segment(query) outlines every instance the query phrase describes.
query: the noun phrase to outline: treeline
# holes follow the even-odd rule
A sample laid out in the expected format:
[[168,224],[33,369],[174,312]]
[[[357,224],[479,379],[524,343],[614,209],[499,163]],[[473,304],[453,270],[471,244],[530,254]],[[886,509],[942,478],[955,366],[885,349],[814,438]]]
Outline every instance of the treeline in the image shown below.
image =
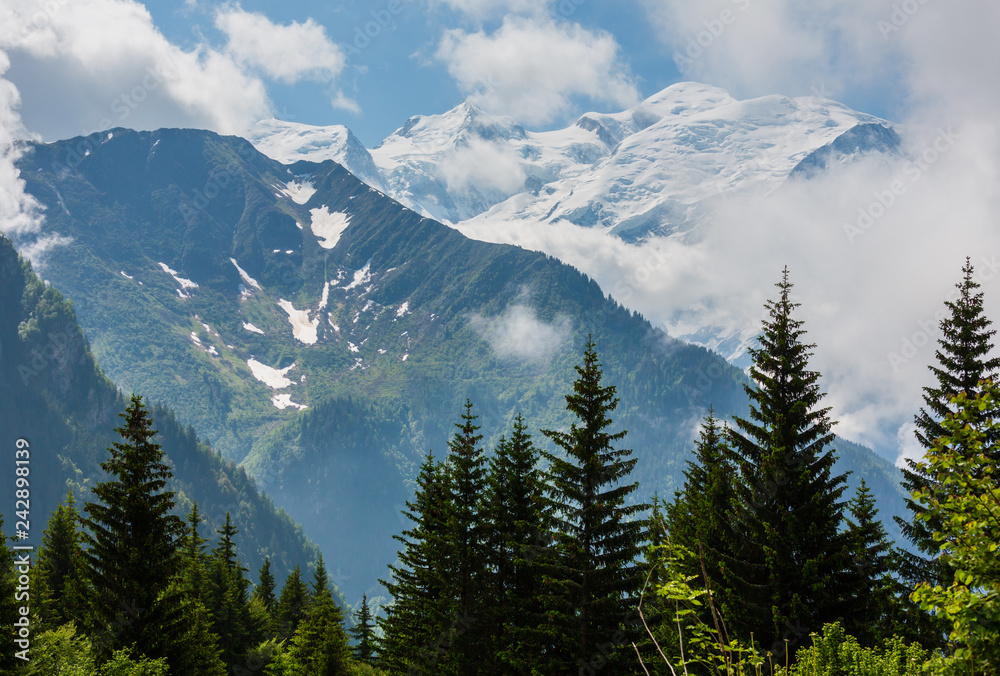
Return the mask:
[[[849,497],[845,475],[834,473],[835,436],[805,336],[786,269],[752,357],[749,415],[722,422],[708,412],[681,488],[670,500],[638,505],[630,475],[636,463],[612,417],[618,403],[615,387],[605,383],[594,343],[589,340],[566,404],[573,421],[567,429],[540,431],[548,444],[536,444],[520,416],[490,454],[483,447],[472,402],[468,402],[442,460],[428,452],[404,514],[411,526],[397,536],[401,553],[383,582],[393,599],[376,618],[364,599],[349,633],[321,558],[309,584],[296,567],[279,592],[266,560],[253,589],[235,552],[236,530],[228,518],[210,549],[195,505],[185,521],[172,514],[174,495],[166,489],[170,475],[142,400],[134,396],[103,468],[108,475],[80,514],[71,496],[54,514],[45,532],[32,580],[32,658],[25,673],[128,674],[403,674],[527,676],[669,674],[845,675],[992,674],[1000,672],[1000,389],[992,384],[1000,368],[972,266],[967,261],[955,300],[947,301],[934,376],[916,420],[918,438],[928,451],[903,472],[913,518],[899,523],[911,546],[906,551],[891,544],[865,482]],[[13,568],[5,558],[0,611],[11,630],[15,616]],[[11,671],[17,659],[4,651],[2,670]]]
[[1000,394],[991,383],[1000,368],[972,266],[967,261],[955,301],[947,301],[933,386],[926,388],[916,424],[927,458],[910,462],[902,483],[911,494],[911,520],[898,519],[911,547],[896,548],[888,537],[866,483],[848,496],[846,476],[833,473],[837,457],[830,408],[823,407],[819,373],[808,368],[811,355],[786,268],[752,357],[749,416],[721,422],[708,413],[681,490],[669,501],[654,500],[651,511],[626,499],[637,488],[628,478],[635,461],[619,444],[625,431],[613,431],[614,387],[604,385],[593,343],[588,345],[567,405],[576,418],[568,431],[541,430],[559,451],[536,449],[521,418],[487,460],[469,403],[443,461],[428,455],[421,469],[416,494],[404,512],[413,525],[398,538],[403,549],[384,584],[394,598],[381,619],[378,664],[390,674],[518,675],[549,674],[839,674],[997,673],[1000,668],[1000,567],[996,555],[1000,534],[1000,424],[993,421]]
[[[227,517],[212,548],[200,532],[203,521],[195,502],[185,521],[174,514],[174,492],[165,489],[172,474],[157,443],[153,423],[140,397],[134,395],[116,431],[121,437],[101,466],[108,478],[91,489],[95,499],[78,512],[72,492],[50,518],[30,575],[29,596],[15,602],[16,577],[10,557],[5,557],[0,596],[6,633],[28,639],[20,657],[7,645],[0,668],[4,673],[133,675],[184,674],[369,674],[362,653],[357,660],[350,649],[342,608],[335,602],[327,569],[320,555],[309,584],[296,565],[279,592],[266,558],[253,589],[236,554],[237,529]],[[28,629],[22,633],[14,623],[22,604],[30,609]],[[370,642],[371,619],[360,622],[358,630]]]

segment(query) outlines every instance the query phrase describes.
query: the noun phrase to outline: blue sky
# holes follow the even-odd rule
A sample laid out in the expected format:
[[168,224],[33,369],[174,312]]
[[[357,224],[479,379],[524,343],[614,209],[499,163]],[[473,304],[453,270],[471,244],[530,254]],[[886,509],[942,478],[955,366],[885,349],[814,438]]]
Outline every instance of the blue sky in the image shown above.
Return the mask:
[[[904,116],[908,97],[892,57],[894,36],[877,27],[880,17],[891,17],[891,3],[844,0],[840,4],[852,9],[806,8],[791,0],[620,0],[345,0],[337,2],[245,0],[241,3],[200,0],[45,0],[7,0],[0,44],[12,63],[5,76],[20,90],[22,118],[28,130],[51,140],[114,124],[133,127],[193,126],[237,134],[256,118],[270,116],[314,125],[345,124],[371,147],[413,115],[444,112],[470,97],[492,113],[510,114],[533,130],[564,126],[585,111],[617,112],[677,81],[696,80],[722,86],[740,98],[772,94],[829,96],[863,111],[895,119]],[[179,63],[161,85],[138,93],[145,99],[123,116],[120,96],[144,85],[144,68]],[[88,41],[106,47],[106,54],[93,50]]]
[[[302,22],[310,18],[323,26],[331,40],[345,50],[348,62],[340,80],[346,94],[358,102],[361,114],[331,108],[327,87],[313,81],[269,87],[279,118],[311,124],[343,124],[350,127],[366,145],[374,145],[404,122],[409,115],[439,113],[454,107],[465,98],[443,63],[432,58],[445,30],[454,28],[477,29],[481,22],[446,6],[401,0],[399,13],[389,13],[389,1],[292,2],[280,3],[258,0],[241,3],[243,10],[262,13],[276,23]],[[571,15],[565,18],[557,5],[548,11],[559,19],[610,32],[621,47],[622,60],[634,75],[641,93],[646,96],[682,79],[666,45],[658,41],[642,7],[637,3],[610,3],[604,0],[589,0],[576,7]],[[216,44],[225,43],[225,37],[214,25],[213,16],[219,5],[201,2],[195,7],[179,6],[176,0],[158,0],[145,3],[159,28],[172,41],[191,48],[205,38]],[[592,110],[613,111],[621,108],[612,103],[577,95],[574,99],[576,113]],[[487,34],[498,30],[503,18],[493,16],[481,23]],[[536,127],[555,126],[566,121],[562,118]]]

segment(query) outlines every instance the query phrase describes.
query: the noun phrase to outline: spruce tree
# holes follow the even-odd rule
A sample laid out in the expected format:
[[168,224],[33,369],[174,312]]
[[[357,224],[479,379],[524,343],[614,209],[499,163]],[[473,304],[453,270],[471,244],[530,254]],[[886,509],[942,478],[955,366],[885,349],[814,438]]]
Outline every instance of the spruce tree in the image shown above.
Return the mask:
[[[951,400],[964,391],[971,399],[981,391],[980,383],[985,380],[995,380],[1000,368],[1000,357],[992,356],[994,331],[983,310],[983,293],[976,290],[981,287],[974,279],[974,269],[968,257],[962,269],[962,279],[956,286],[958,294],[954,301],[945,301],[946,309],[939,325],[943,335],[938,340],[939,348],[935,353],[937,364],[930,367],[936,381],[935,385],[922,388],[924,405],[915,417],[915,435],[922,449],[930,449],[938,438],[947,434],[942,421],[956,409]],[[916,549],[918,553],[902,552],[902,577],[909,588],[924,581],[945,586],[951,583],[950,573],[938,563],[939,547],[932,534],[944,526],[933,519],[922,519],[926,509],[910,496],[905,503],[914,516],[911,520],[894,517],[904,536]],[[932,488],[932,480],[919,460],[907,459],[902,486],[908,494]],[[937,634],[935,622],[924,630],[923,634]],[[997,438],[987,438],[988,447],[997,449]],[[981,418],[973,418],[973,424],[982,427],[986,421]],[[919,621],[926,626],[926,618],[913,617],[910,625]]]
[[453,615],[462,625],[461,638],[452,646],[449,657],[460,673],[479,673],[492,664],[492,656],[486,654],[485,635],[491,630],[485,616],[486,605],[486,571],[488,555],[486,549],[486,531],[482,517],[483,498],[486,487],[486,460],[479,443],[482,438],[478,431],[471,401],[467,400],[461,423],[456,423],[457,430],[449,443],[448,465],[450,472],[450,510],[445,537],[450,540],[451,563],[449,570]]
[[239,662],[258,637],[254,636],[249,607],[248,591],[249,583],[244,574],[245,570],[239,563],[236,552],[235,537],[240,531],[232,524],[230,515],[227,511],[225,524],[218,532],[220,539],[213,551],[210,566],[207,605],[212,617],[212,630],[219,638],[223,661],[231,667]]
[[449,574],[452,564],[451,541],[447,536],[452,506],[450,483],[447,468],[428,453],[419,471],[414,499],[407,502],[403,515],[412,522],[412,527],[393,537],[403,545],[398,564],[389,566],[391,581],[380,580],[394,600],[385,610],[385,616],[378,621],[384,634],[379,649],[381,667],[393,674],[404,673],[447,674],[454,673],[450,659],[450,649],[466,626],[454,617],[451,600],[452,582]]
[[50,517],[42,539],[42,543],[34,569],[34,575],[44,629],[54,629],[72,620],[78,628],[85,626],[88,615],[90,593],[86,567],[79,528],[80,517],[76,509],[73,493],[69,492],[65,501],[59,504]]
[[484,514],[489,525],[489,568],[491,572],[487,613],[490,630],[488,655],[493,656],[493,672],[511,675],[529,675],[547,644],[539,629],[544,620],[543,581],[550,546],[550,519],[544,493],[545,484],[539,465],[540,451],[535,447],[520,414],[516,418],[510,439],[501,438],[490,464]]
[[271,564],[268,556],[261,566],[258,576],[259,582],[253,592],[253,597],[259,600],[263,607],[271,614],[275,613],[277,606],[277,600],[275,594],[275,580],[271,571]]
[[375,641],[374,630],[375,626],[367,600],[367,594],[362,597],[362,602],[357,612],[355,626],[349,630],[350,636],[355,640],[354,657],[357,662],[374,666],[375,662]]
[[133,395],[126,411],[121,416],[125,422],[115,430],[123,437],[109,449],[111,457],[100,464],[109,478],[93,487],[97,501],[86,504],[85,558],[93,587],[92,602],[95,650],[99,662],[106,661],[115,650],[135,645],[136,653],[153,659],[165,657],[171,665],[176,665],[183,650],[183,620],[179,595],[166,593],[177,566],[177,547],[184,525],[173,512],[174,492],[165,489],[173,473],[164,462],[161,447],[151,440],[156,433],[140,396]]
[[277,599],[275,593],[275,581],[271,569],[269,557],[265,559],[258,573],[258,582],[251,595],[249,606],[257,639],[270,640],[277,637],[277,621],[276,617],[277,605]]
[[701,582],[707,572],[716,603],[721,605],[725,597],[722,585],[725,562],[732,554],[732,544],[736,537],[731,524],[735,496],[733,487],[736,480],[736,470],[730,459],[731,452],[726,443],[723,429],[711,409],[703,422],[693,459],[688,461],[684,475],[685,483],[674,504],[668,509],[670,537],[674,544],[683,546],[694,555],[691,568],[684,571],[688,576],[696,576]]
[[194,502],[186,520],[185,529],[181,544],[182,548],[182,568],[183,585],[186,595],[204,603],[205,599],[206,570],[209,562],[206,552],[208,539],[200,535],[199,528],[203,520],[198,509],[197,502]]
[[302,580],[299,566],[296,565],[287,578],[278,599],[276,612],[277,628],[280,635],[287,639],[293,636],[300,623],[305,616],[309,598],[308,588]]
[[837,455],[828,447],[834,438],[828,408],[821,408],[820,374],[807,368],[813,345],[802,342],[802,322],[793,318],[792,286],[785,267],[779,284],[779,300],[765,303],[768,315],[757,347],[749,349],[753,362],[749,373],[756,386],[744,386],[750,401],[750,419],[734,418],[736,427],[727,430],[732,459],[741,476],[737,486],[737,527],[742,534],[741,544],[727,568],[730,592],[740,600],[730,604],[728,622],[738,638],[749,641],[752,636],[764,648],[775,654],[777,663],[785,663],[786,651],[808,641],[809,633],[848,614],[844,592],[849,562],[849,536],[841,530],[845,476],[832,474]]
[[547,489],[555,517],[556,551],[550,574],[546,630],[553,641],[548,666],[541,670],[565,672],[600,670],[608,674],[634,673],[638,667],[631,645],[641,627],[633,613],[644,581],[638,563],[646,530],[641,519],[635,518],[648,506],[626,504],[627,497],[637,489],[638,483],[625,483],[636,462],[628,449],[614,448],[625,436],[627,431],[609,432],[613,422],[610,416],[618,404],[614,386],[602,385],[603,375],[593,341],[588,338],[582,366],[576,366],[578,376],[567,399],[567,408],[576,419],[568,431],[541,430],[565,455],[543,453],[549,464]]
[[347,637],[343,624],[343,612],[333,599],[327,571],[321,554],[317,561],[312,588],[309,594],[306,613],[290,642],[287,659],[287,671],[296,674],[314,674],[318,676],[336,676],[349,674],[350,654]]
[[848,504],[847,526],[852,545],[853,563],[851,567],[852,581],[855,592],[851,612],[845,618],[845,630],[864,646],[875,647],[892,636],[896,629],[898,617],[895,600],[898,584],[894,576],[896,562],[893,547],[878,516],[875,499],[863,478],[854,497]]

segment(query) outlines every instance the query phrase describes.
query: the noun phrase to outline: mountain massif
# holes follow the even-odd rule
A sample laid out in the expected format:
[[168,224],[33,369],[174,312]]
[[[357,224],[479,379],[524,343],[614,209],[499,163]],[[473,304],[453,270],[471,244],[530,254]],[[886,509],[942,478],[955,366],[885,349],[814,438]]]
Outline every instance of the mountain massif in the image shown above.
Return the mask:
[[[41,234],[68,242],[47,251],[44,276],[71,299],[96,359],[119,387],[167,404],[229,460],[240,463],[256,483],[299,522],[325,553],[335,580],[351,600],[369,590],[396,553],[391,536],[404,528],[400,515],[423,452],[442,452],[468,398],[490,443],[507,433],[517,412],[534,427],[565,428],[569,422],[564,400],[588,335],[596,342],[607,377],[621,399],[617,422],[630,431],[626,443],[637,452],[641,499],[674,493],[700,419],[710,406],[723,418],[746,411],[745,374],[711,351],[675,340],[606,296],[594,281],[552,257],[511,246],[471,240],[454,229],[412,211],[331,160],[282,163],[266,156],[244,139],[191,130],[132,131],[117,129],[95,136],[30,146],[18,163],[27,191],[46,208]],[[889,516],[903,511],[896,470],[869,450],[838,441],[842,468],[868,480]]]

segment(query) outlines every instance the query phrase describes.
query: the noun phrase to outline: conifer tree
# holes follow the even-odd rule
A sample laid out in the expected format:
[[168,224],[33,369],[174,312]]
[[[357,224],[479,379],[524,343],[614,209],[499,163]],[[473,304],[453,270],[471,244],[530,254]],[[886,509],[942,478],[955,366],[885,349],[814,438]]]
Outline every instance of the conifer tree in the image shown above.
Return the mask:
[[630,450],[615,448],[615,443],[623,439],[627,431],[610,432],[611,415],[618,403],[614,387],[601,384],[603,375],[593,341],[588,338],[582,366],[576,366],[578,375],[571,394],[566,395],[567,408],[576,418],[568,431],[542,430],[565,454],[543,453],[549,464],[548,489],[556,527],[556,555],[551,569],[546,630],[553,640],[550,664],[543,670],[563,672],[608,669],[604,673],[634,673],[638,667],[631,645],[641,627],[633,612],[644,580],[638,564],[646,528],[637,516],[647,505],[626,505],[626,498],[639,487],[637,483],[625,483],[636,462]]
[[512,675],[529,674],[547,644],[538,629],[544,621],[543,585],[544,568],[548,561],[550,537],[550,520],[544,493],[545,484],[539,465],[540,453],[533,443],[520,414],[516,418],[510,440],[501,439],[490,464],[484,514],[489,524],[489,568],[492,572],[488,604],[484,610],[490,630],[488,655],[493,656],[495,672]]
[[808,641],[809,632],[847,615],[844,594],[850,546],[847,532],[842,532],[844,476],[833,474],[836,453],[827,447],[834,439],[828,408],[818,407],[823,396],[818,383],[820,374],[807,368],[813,345],[802,343],[802,322],[793,318],[792,286],[785,267],[779,284],[779,300],[765,303],[768,315],[757,347],[750,350],[753,362],[749,373],[756,386],[744,386],[750,401],[750,419],[735,418],[736,427],[727,432],[733,462],[741,475],[737,487],[738,527],[743,534],[741,549],[734,554],[727,586],[740,602],[731,604],[729,624],[741,640],[749,641],[752,635],[761,646],[775,653],[778,664],[785,661],[786,651]]
[[53,629],[73,620],[78,628],[84,626],[88,617],[89,597],[89,587],[79,528],[80,517],[76,509],[73,493],[68,492],[65,502],[60,503],[50,517],[42,539],[42,544],[34,569],[34,576],[44,628]]
[[227,510],[225,525],[217,531],[221,537],[213,552],[210,566],[208,606],[212,619],[212,631],[218,636],[223,660],[229,666],[237,664],[255,640],[249,609],[247,592],[249,584],[244,574],[245,570],[240,564],[236,555],[235,538],[239,531],[232,523],[230,515]]
[[206,553],[207,539],[200,535],[199,528],[203,521],[195,501],[187,517],[182,542],[182,573],[184,591],[189,597],[204,602],[205,598],[206,568],[209,562]]
[[305,616],[309,598],[309,591],[302,579],[299,567],[297,564],[287,578],[281,592],[277,605],[276,614],[278,633],[288,640],[293,636],[300,623]]
[[[1000,357],[992,356],[994,330],[983,309],[983,294],[974,278],[974,269],[968,257],[962,269],[962,280],[956,285],[957,299],[945,301],[946,310],[941,310],[939,348],[935,353],[937,364],[930,367],[936,381],[935,385],[922,388],[924,405],[915,417],[915,435],[922,449],[930,449],[938,438],[947,434],[942,422],[955,409],[951,399],[963,392],[973,399],[981,390],[980,383],[985,380],[995,380],[1000,370]],[[894,517],[904,535],[919,553],[902,552],[902,577],[909,588],[923,581],[946,586],[951,582],[949,573],[938,564],[939,544],[933,539],[933,533],[942,529],[943,525],[931,519],[923,519],[924,507],[911,497],[905,502],[913,515],[912,520]],[[908,494],[932,488],[930,477],[919,460],[907,459],[902,486]],[[987,443],[990,448],[998,447],[995,438],[988,438]],[[983,427],[985,420],[973,417],[973,424]],[[923,635],[939,633],[929,626]],[[914,617],[910,624],[924,620]]]
[[847,528],[852,542],[853,564],[851,568],[854,597],[850,614],[844,618],[847,633],[857,638],[863,646],[874,647],[891,637],[895,631],[898,619],[895,600],[899,585],[894,576],[895,562],[893,547],[878,516],[875,499],[863,478],[854,497],[848,504]]
[[349,630],[349,634],[355,640],[354,657],[357,662],[374,666],[375,662],[375,650],[374,623],[367,600],[367,594],[362,597],[362,602],[357,612],[355,626]]
[[323,557],[320,555],[317,561],[314,578],[305,616],[294,633],[288,652],[286,671],[293,674],[314,674],[318,676],[347,675],[350,661],[350,651],[343,623],[343,613],[333,598]]
[[453,616],[451,598],[451,580],[449,574],[452,558],[450,541],[446,536],[452,507],[450,483],[446,467],[429,452],[419,470],[416,492],[412,501],[408,501],[403,515],[412,522],[412,527],[393,537],[403,545],[398,564],[389,566],[391,581],[380,580],[394,599],[379,622],[383,630],[383,637],[379,647],[380,665],[391,674],[423,673],[445,674],[454,673],[449,659],[451,647],[465,626]]
[[164,462],[161,447],[152,441],[155,432],[141,398],[134,394],[126,411],[121,416],[125,422],[116,429],[123,441],[113,443],[109,458],[100,464],[110,478],[96,485],[93,492],[98,501],[86,504],[85,558],[93,588],[92,600],[95,652],[99,662],[105,661],[117,650],[134,645],[137,653],[153,659],[164,657],[175,667],[184,648],[184,628],[179,595],[165,593],[177,567],[177,544],[184,528],[181,520],[171,513],[175,504],[173,492],[165,489],[173,474]]
[[490,630],[485,618],[486,602],[485,592],[487,563],[486,532],[482,518],[483,497],[486,486],[486,459],[479,444],[481,437],[471,401],[467,400],[461,423],[456,423],[457,430],[449,443],[449,454],[447,462],[450,472],[450,510],[446,536],[450,541],[451,563],[449,573],[454,618],[462,624],[462,637],[451,648],[451,659],[460,673],[479,673],[492,663],[492,656],[487,655],[484,636]]
[[249,606],[250,612],[257,637],[266,640],[271,640],[277,637],[277,599],[275,593],[275,581],[271,569],[269,557],[265,559],[258,573],[258,582],[251,595]]
[[275,581],[271,569],[269,557],[266,557],[259,571],[259,583],[254,591],[254,596],[260,599],[265,608],[270,612],[275,612],[277,601],[275,595]]
[[730,459],[731,452],[726,443],[723,430],[711,409],[703,422],[693,459],[688,461],[684,475],[686,480],[682,490],[669,510],[668,528],[671,540],[694,554],[691,569],[683,571],[689,576],[703,577],[702,562],[710,580],[715,602],[721,605],[725,596],[722,591],[723,571],[726,559],[732,555],[732,544],[736,536],[731,525],[733,512],[736,471]]

